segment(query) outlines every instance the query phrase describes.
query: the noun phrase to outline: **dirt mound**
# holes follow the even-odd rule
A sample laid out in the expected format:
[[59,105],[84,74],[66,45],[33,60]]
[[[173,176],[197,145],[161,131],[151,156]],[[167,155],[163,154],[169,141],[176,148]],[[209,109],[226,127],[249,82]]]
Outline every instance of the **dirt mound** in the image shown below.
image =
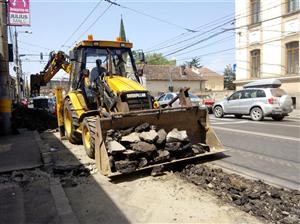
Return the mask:
[[222,169],[210,167],[205,165],[189,165],[182,171],[181,175],[185,178],[193,183],[202,187],[205,189],[214,191],[214,193],[224,201],[232,203],[237,206],[238,206],[243,210],[255,216],[262,217],[270,222],[279,223],[299,223],[300,215],[300,191],[294,190],[287,190],[274,187],[267,184],[261,181],[247,179],[237,175],[225,173]]
[[44,131],[48,129],[53,129],[57,128],[57,122],[56,117],[47,111],[46,110],[36,109],[27,108],[22,106],[18,106],[13,110],[12,115],[12,128],[15,133],[18,128],[26,128],[30,130],[36,130],[40,132]]

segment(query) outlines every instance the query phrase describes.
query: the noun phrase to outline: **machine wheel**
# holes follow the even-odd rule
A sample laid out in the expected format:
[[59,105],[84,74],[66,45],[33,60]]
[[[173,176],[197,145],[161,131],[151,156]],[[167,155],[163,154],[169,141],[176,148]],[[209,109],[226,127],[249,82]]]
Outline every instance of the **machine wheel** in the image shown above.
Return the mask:
[[272,116],[272,119],[275,121],[282,121],[284,117],[285,116],[279,116],[281,115],[277,116]]
[[215,117],[220,118],[222,118],[224,114],[223,111],[222,107],[220,106],[216,106],[213,111],[214,111],[214,113]]
[[243,115],[239,114],[235,114],[235,118],[238,118],[239,119],[243,117]]
[[79,126],[78,117],[76,113],[73,109],[72,103],[71,102],[68,98],[65,100],[63,114],[64,122],[65,134],[69,141],[74,144],[80,144],[81,142],[81,138],[80,134],[76,132],[76,130]]
[[255,108],[252,108],[250,113],[251,119],[255,121],[259,121],[263,119],[263,113],[262,109],[258,107],[253,107]]
[[87,154],[90,158],[94,159],[95,157],[95,149],[96,123],[96,116],[92,117],[88,117],[84,118],[82,125],[82,141]]

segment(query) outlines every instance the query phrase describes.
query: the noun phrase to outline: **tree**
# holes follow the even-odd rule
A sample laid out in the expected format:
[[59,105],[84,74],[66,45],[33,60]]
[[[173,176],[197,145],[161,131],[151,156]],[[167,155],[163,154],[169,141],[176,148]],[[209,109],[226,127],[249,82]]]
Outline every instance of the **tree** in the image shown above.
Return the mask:
[[[176,65],[176,60],[169,60],[160,53],[149,53],[145,55],[145,60],[148,65]],[[133,55],[136,60],[136,63],[138,64],[142,63],[138,60],[138,52],[134,51],[133,50]]]
[[224,71],[224,89],[231,90],[235,90],[236,88],[235,84],[232,82],[236,79],[236,75],[231,66],[232,65],[227,65]]
[[186,61],[185,64],[186,66],[191,68],[192,67],[201,68],[202,66],[200,61],[201,61],[199,57],[195,57],[190,61]]

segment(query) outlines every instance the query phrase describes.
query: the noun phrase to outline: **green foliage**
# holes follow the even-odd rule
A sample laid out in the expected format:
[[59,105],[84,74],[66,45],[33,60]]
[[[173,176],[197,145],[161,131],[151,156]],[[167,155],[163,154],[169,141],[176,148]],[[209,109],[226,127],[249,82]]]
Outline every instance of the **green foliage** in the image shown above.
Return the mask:
[[[150,65],[176,65],[176,60],[169,60],[160,53],[149,53],[145,55],[145,59],[147,64]],[[133,51],[133,55],[136,61],[136,64],[140,64],[141,63],[138,59],[138,53],[135,51]]]
[[184,63],[186,66],[191,68],[192,67],[201,68],[202,66],[200,61],[201,61],[199,57],[193,57],[191,61],[187,61]]
[[234,90],[236,89],[236,85],[232,82],[235,80],[236,80],[236,75],[231,66],[232,65],[227,65],[224,71],[224,89],[230,90]]

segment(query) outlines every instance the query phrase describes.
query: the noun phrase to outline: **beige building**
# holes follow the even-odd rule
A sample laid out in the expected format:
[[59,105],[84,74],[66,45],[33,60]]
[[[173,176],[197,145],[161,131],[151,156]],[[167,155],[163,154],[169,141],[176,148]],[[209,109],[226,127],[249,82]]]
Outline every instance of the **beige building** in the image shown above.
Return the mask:
[[190,87],[190,92],[197,93],[201,92],[219,90],[223,90],[223,84],[224,80],[222,75],[220,75],[209,69],[204,67],[198,69],[196,68],[190,68],[182,66],[166,65],[146,65],[144,68],[144,78],[145,76],[144,84],[149,91],[155,96],[163,92],[173,91],[177,92],[183,87]]
[[52,80],[48,82],[46,86],[41,86],[40,90],[40,94],[43,95],[47,96],[51,95],[55,95],[55,91],[56,87],[60,87],[64,90],[62,91],[68,92],[69,86],[69,80],[64,78],[65,79],[57,80]]
[[236,61],[237,65],[236,70],[236,83],[238,90],[245,84],[251,81],[259,79],[277,78],[282,82],[282,86],[293,98],[299,105],[300,101],[299,49],[300,33],[300,9],[299,0],[235,0],[236,10]]
[[206,80],[205,83],[205,91],[223,91],[224,89],[224,76],[217,73],[205,67],[202,67],[198,69],[193,70]]

